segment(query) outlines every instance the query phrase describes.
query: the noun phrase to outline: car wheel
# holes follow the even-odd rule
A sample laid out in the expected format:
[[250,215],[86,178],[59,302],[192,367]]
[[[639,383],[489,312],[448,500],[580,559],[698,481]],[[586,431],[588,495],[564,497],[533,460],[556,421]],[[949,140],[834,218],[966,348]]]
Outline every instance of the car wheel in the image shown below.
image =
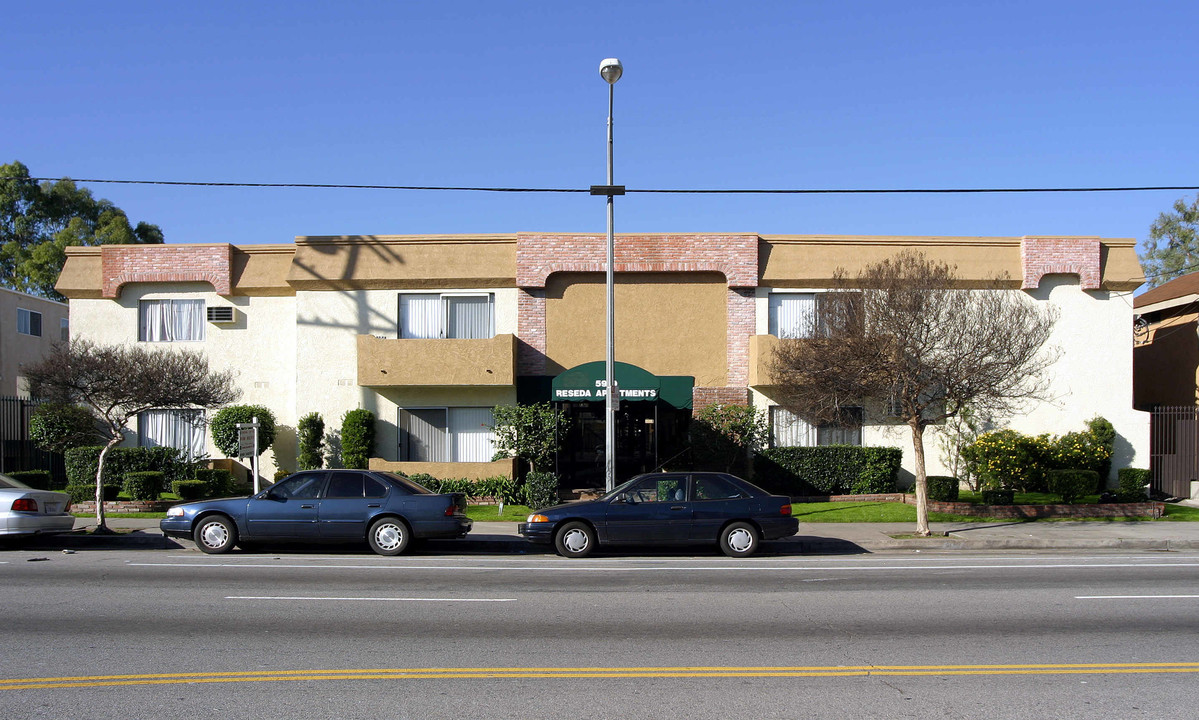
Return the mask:
[[212,515],[204,518],[196,525],[193,535],[193,539],[200,550],[209,554],[219,554],[229,552],[238,541],[237,530],[231,519],[221,515]]
[[745,522],[734,522],[725,527],[720,536],[720,549],[729,557],[746,557],[753,554],[757,550],[759,542],[759,535],[755,527]]
[[380,555],[393,556],[403,553],[409,544],[411,533],[407,525],[401,520],[394,518],[383,518],[374,522],[370,527],[368,534],[368,541],[373,551]]
[[573,558],[581,558],[590,555],[594,550],[597,543],[594,530],[586,523],[575,521],[563,525],[555,535],[555,546],[558,553],[564,557]]

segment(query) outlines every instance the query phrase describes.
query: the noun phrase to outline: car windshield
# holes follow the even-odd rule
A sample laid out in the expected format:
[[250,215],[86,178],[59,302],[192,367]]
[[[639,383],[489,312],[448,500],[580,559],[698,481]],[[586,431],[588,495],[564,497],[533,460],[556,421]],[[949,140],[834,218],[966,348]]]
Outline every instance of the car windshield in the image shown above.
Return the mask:
[[413,494],[434,494],[430,490],[406,477],[392,472],[377,472],[376,475],[385,478],[406,489]]
[[0,474],[0,487],[18,489],[34,489],[29,486],[9,476]]

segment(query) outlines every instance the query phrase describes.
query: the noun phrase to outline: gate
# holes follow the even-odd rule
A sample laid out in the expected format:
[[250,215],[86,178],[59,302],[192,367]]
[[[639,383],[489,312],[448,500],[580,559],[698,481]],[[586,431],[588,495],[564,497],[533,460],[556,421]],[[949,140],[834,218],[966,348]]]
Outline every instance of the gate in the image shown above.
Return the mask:
[[40,402],[16,397],[0,397],[0,473],[39,469],[49,470],[56,486],[64,486],[66,481],[64,461],[62,454],[44,451],[36,447],[28,435],[29,421],[33,410]]
[[1168,496],[1190,498],[1192,480],[1199,480],[1199,407],[1193,406],[1156,407],[1152,412],[1151,437],[1151,456],[1152,488]]

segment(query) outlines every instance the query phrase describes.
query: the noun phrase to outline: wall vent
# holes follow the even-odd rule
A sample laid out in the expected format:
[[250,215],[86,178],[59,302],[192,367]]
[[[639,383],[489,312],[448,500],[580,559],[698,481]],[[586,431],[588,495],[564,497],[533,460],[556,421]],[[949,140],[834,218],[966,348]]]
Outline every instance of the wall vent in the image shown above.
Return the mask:
[[231,306],[210,306],[206,308],[207,317],[207,321],[211,323],[217,324],[234,323],[234,308]]

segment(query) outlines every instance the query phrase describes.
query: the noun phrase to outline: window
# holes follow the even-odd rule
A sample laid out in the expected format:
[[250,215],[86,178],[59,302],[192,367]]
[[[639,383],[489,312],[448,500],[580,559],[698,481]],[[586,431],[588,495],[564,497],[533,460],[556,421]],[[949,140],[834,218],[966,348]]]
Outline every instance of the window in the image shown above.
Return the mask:
[[644,503],[663,502],[681,502],[686,500],[686,476],[656,476],[645,478],[626,488],[624,494],[628,502]]
[[706,500],[729,499],[746,497],[745,493],[730,481],[720,475],[698,475],[693,477],[694,481],[694,500]]
[[844,328],[858,325],[860,321],[860,293],[838,292],[818,293],[772,293],[769,297],[769,334],[782,338],[807,338],[819,334],[826,337],[829,333],[828,324]]
[[491,408],[457,408],[400,409],[399,414],[399,426],[401,430],[399,456],[401,461],[430,462],[490,462],[494,454]]
[[399,299],[399,337],[417,339],[445,338],[466,339],[482,339],[494,337],[494,297],[490,294],[463,295],[451,294],[400,294]]
[[69,341],[69,322],[67,318],[60,318],[60,340],[65,341]]
[[773,447],[799,447],[833,445],[862,445],[862,428],[864,424],[864,413],[862,407],[845,407],[841,410],[842,422],[813,425],[787,410],[776,405],[770,408],[771,441]]
[[300,473],[292,476],[272,486],[269,492],[272,497],[287,499],[315,499],[320,497],[320,493],[326,473],[318,471],[309,473]]
[[161,300],[139,300],[139,341],[161,342],[204,341],[204,300],[191,300],[163,299]]
[[186,409],[147,410],[138,414],[138,442],[141,447],[170,447],[178,449],[183,457],[189,461],[204,456],[205,442],[203,415],[202,410]]
[[386,496],[388,490],[381,482],[362,473],[346,472],[335,472],[331,475],[325,498],[381,498]]
[[42,313],[21,308],[17,308],[17,333],[38,337],[42,337]]

